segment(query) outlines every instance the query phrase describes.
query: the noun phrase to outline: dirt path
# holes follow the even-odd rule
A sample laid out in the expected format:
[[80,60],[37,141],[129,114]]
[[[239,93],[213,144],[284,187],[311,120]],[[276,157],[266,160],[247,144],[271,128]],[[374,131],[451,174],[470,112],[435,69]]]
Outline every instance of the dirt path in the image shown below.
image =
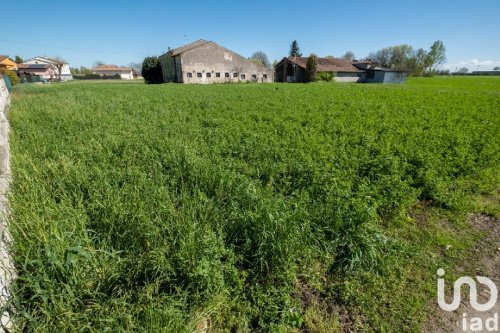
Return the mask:
[[[439,308],[436,301],[427,322],[422,329],[423,332],[500,332],[500,327],[489,326],[494,330],[487,330],[485,324],[488,319],[500,314],[500,301],[490,310],[486,312],[479,312],[473,309],[470,304],[468,292],[462,292],[462,300],[459,309],[454,312],[446,312]],[[472,262],[466,265],[468,269],[473,268],[476,276],[482,276],[491,279],[500,289],[500,220],[486,215],[472,214],[470,218],[471,223],[479,230],[485,233],[485,236],[473,247]],[[485,303],[490,299],[490,294],[487,287],[478,283],[478,300],[480,304]],[[471,324],[477,323],[476,319],[471,323],[472,318],[481,318],[482,327],[476,326],[471,328]],[[451,293],[446,295],[447,302],[451,301]],[[464,314],[466,313],[467,325],[463,325]],[[447,284],[452,284],[454,281],[445,280]],[[465,268],[458,268],[459,274]],[[463,286],[462,290],[466,290],[468,288]]]

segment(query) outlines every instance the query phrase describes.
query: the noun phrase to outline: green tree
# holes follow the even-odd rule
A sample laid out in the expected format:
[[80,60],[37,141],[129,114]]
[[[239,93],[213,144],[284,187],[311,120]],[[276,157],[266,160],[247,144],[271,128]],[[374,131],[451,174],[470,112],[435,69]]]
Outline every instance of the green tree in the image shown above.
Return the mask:
[[297,41],[295,40],[291,43],[290,48],[289,55],[293,57],[301,57],[302,55],[301,51],[300,53],[300,48]]
[[340,58],[344,59],[342,60],[351,61],[355,59],[355,55],[352,51],[348,51]]
[[445,63],[446,63],[447,58],[446,57],[446,49],[442,41],[439,40],[434,42],[428,54],[426,66],[430,71],[434,71],[436,68]]
[[468,69],[467,67],[463,67],[459,69],[458,72],[460,74],[466,74],[468,73]]
[[16,55],[15,58],[15,63],[19,64],[23,63],[23,60],[20,56]]
[[496,70],[494,71],[499,70],[500,70],[500,67],[498,66],[494,67],[493,70]]
[[317,79],[317,57],[315,54],[311,54],[308,58],[307,60],[306,67],[306,82],[315,82]]
[[152,57],[146,57],[143,62],[142,69],[141,73],[144,78],[145,82],[149,84],[157,84],[163,82],[163,78],[161,66],[160,62],[158,58],[154,56]]
[[254,53],[253,54],[250,58],[251,61],[257,64],[261,65],[265,67],[270,67],[270,63],[266,54],[262,51],[258,51]]

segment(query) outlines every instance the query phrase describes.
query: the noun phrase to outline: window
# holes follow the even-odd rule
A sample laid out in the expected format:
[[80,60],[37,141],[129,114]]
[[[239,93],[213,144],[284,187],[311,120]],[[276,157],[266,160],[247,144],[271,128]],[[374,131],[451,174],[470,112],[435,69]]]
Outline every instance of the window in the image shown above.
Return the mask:
[[257,75],[253,74],[252,77],[253,80],[256,80],[257,79]]
[[244,80],[245,80],[246,77],[245,74],[241,74],[241,79]]
[[238,73],[234,72],[236,73],[233,73],[233,77],[235,78],[238,77]]
[[266,79],[268,78],[267,74],[263,74],[263,78]]
[[221,77],[221,73],[216,73],[216,77],[219,78]]
[[209,78],[211,78],[211,73],[206,73],[206,77]]
[[200,78],[202,78],[202,73],[197,73],[197,77]]
[[229,78],[230,77],[230,73],[226,72],[225,75],[226,78]]
[[190,78],[192,78],[192,73],[188,72],[190,73],[187,73],[187,77]]

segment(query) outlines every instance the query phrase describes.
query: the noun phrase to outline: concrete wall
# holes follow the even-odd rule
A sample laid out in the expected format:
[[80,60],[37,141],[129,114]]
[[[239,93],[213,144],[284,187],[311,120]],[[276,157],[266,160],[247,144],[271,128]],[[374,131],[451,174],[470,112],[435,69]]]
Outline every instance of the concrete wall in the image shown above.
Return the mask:
[[335,78],[334,76],[334,81],[337,82],[347,83],[350,82],[356,83],[360,82],[364,82],[366,79],[366,73],[362,72],[337,72]]
[[377,70],[367,73],[366,83],[402,83],[406,82],[406,80],[407,74],[403,72],[397,72]]
[[171,77],[176,74],[178,82],[194,84],[222,83],[237,82],[273,82],[273,70],[257,65],[241,56],[214,43],[210,42],[201,46],[182,53],[174,58],[168,53],[160,57],[163,72],[164,82],[174,82]]

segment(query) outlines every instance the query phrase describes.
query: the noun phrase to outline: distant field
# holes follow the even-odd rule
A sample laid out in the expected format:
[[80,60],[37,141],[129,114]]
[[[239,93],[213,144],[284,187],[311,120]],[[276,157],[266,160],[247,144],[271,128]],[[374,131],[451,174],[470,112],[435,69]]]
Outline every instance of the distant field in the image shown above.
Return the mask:
[[10,225],[19,277],[14,286],[16,322],[21,331],[74,332],[193,332],[196,326],[210,325],[213,332],[334,332],[339,330],[394,331],[416,331],[424,320],[430,300],[435,298],[435,272],[439,266],[453,272],[455,262],[467,258],[466,250],[478,235],[467,222],[466,213],[477,212],[499,216],[498,198],[500,161],[500,79],[475,77],[416,78],[403,85],[333,84],[254,84],[198,86],[76,82],[61,84],[17,87],[10,112],[13,181],[11,199],[12,216]]

